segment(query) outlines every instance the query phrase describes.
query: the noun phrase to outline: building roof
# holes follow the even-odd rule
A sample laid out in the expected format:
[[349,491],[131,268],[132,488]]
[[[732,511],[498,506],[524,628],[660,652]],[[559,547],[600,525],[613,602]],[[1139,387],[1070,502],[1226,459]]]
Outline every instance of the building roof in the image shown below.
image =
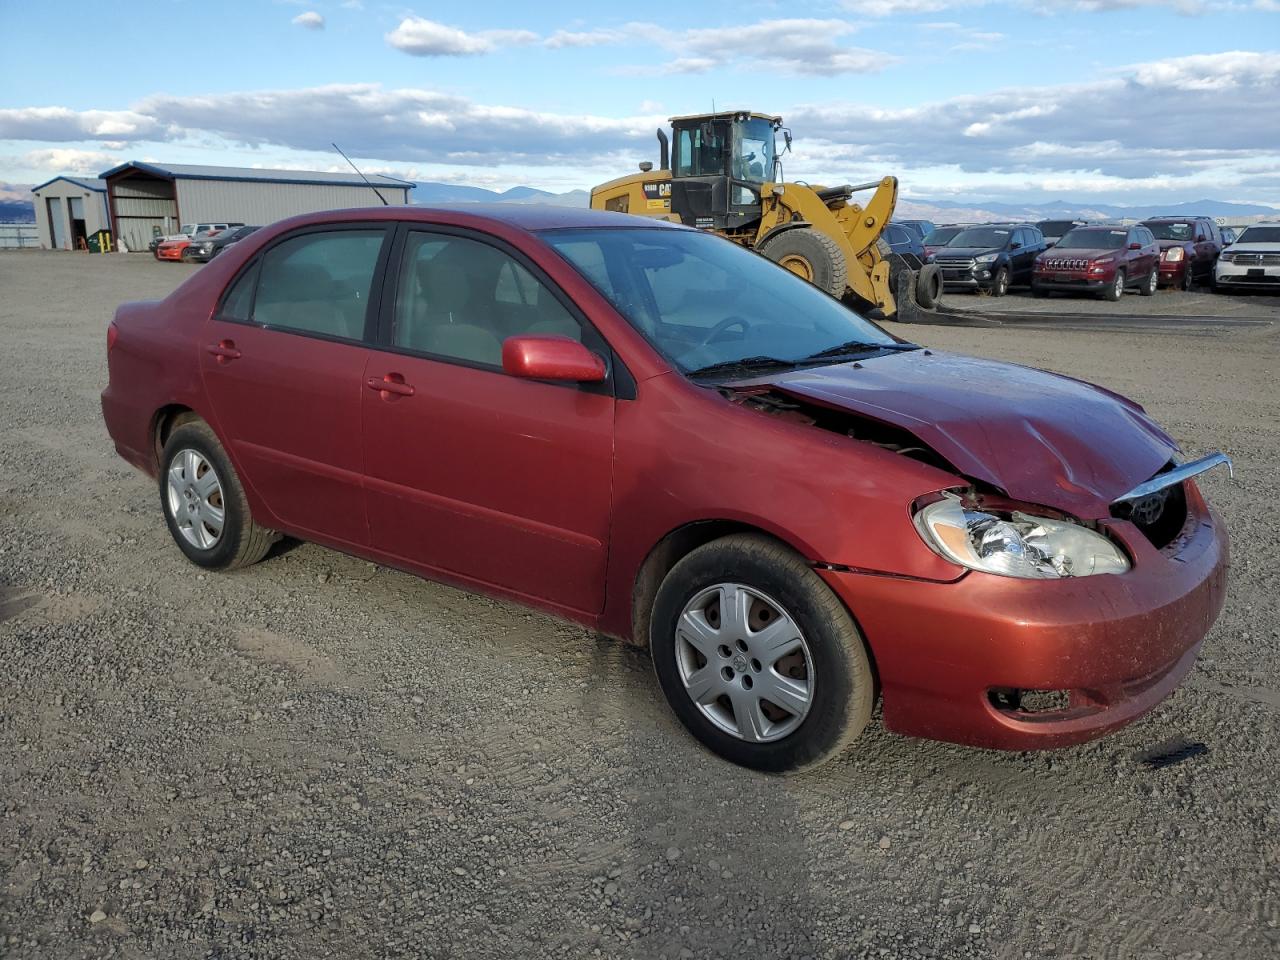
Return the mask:
[[34,193],[60,180],[64,180],[88,190],[106,193],[106,184],[102,179],[94,178],[73,177],[64,175],[59,175],[31,189]]
[[[316,184],[351,186],[368,186],[363,178],[355,173],[331,173],[318,171],[284,170],[181,164],[164,164],[135,161],[129,161],[103,172],[100,176],[104,180],[131,170],[171,179],[212,180],[269,183]],[[378,174],[368,175],[368,180],[372,185],[393,188],[413,188],[412,182]]]

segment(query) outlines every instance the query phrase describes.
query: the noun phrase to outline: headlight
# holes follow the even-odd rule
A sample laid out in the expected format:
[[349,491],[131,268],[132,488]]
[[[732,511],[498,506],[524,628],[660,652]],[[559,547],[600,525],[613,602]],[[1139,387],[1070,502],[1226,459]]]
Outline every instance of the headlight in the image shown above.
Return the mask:
[[967,568],[1000,576],[1030,579],[1054,579],[1126,572],[1130,565],[1124,554],[1106,537],[1076,523],[1033,516],[1017,511],[1004,514],[966,509],[955,495],[947,495],[943,500],[927,505],[915,515],[915,524],[925,542],[940,555]]
[[1229,263],[1234,262],[1234,253],[1227,252],[1223,252],[1220,256],[1221,261]]
[[975,258],[975,264],[989,264],[994,262],[998,258],[998,254],[985,254]]
[[1185,255],[1185,249],[1178,246],[1174,248],[1170,248],[1164,252],[1164,259],[1168,262],[1179,262],[1183,260]]

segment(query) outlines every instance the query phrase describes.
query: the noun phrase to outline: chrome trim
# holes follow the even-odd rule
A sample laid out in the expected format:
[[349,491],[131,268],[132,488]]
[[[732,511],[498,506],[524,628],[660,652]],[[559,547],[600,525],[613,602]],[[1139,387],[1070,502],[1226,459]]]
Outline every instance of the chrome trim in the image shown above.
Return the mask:
[[1234,479],[1233,464],[1229,457],[1219,451],[1207,456],[1191,462],[1179,465],[1169,471],[1159,474],[1112,501],[1113,504],[1142,498],[1179,483],[1219,466],[1226,465],[1230,477]]

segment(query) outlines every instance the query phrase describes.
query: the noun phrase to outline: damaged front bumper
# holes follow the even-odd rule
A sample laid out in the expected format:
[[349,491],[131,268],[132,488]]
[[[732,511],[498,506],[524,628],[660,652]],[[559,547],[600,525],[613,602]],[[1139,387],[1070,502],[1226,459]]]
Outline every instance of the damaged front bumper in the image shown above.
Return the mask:
[[1159,550],[1128,520],[1108,523],[1134,564],[1128,574],[1056,580],[1020,580],[972,572],[951,583],[936,583],[832,569],[818,571],[849,607],[871,647],[882,688],[885,726],[899,733],[997,749],[1022,750],[1059,747],[1090,740],[1135,720],[1170,694],[1192,668],[1198,648],[1219,613],[1226,594],[1227,534],[1192,482],[1185,483],[1188,517],[1179,537]]

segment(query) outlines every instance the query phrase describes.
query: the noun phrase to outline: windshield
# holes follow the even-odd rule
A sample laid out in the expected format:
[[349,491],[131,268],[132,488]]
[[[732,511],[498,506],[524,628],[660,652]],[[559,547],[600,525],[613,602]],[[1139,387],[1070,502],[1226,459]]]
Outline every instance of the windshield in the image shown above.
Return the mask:
[[1194,233],[1192,224],[1179,222],[1175,223],[1145,222],[1144,226],[1148,227],[1158,240],[1190,241]]
[[771,174],[773,165],[774,133],[772,124],[768,121],[760,119],[750,119],[740,124],[739,129],[740,144],[735,156],[734,178],[756,182],[764,182]]
[[1004,248],[1009,240],[1012,232],[1011,228],[995,228],[985,227],[965,229],[958,234],[946,245],[959,248],[963,247],[982,248]]
[[1253,226],[1245,229],[1237,238],[1236,243],[1280,243],[1280,227],[1268,226]]
[[1055,246],[1054,250],[1069,249],[1119,249],[1126,246],[1127,230],[1074,230],[1066,234]]
[[855,342],[893,349],[901,344],[867,320],[775,263],[723,238],[690,230],[642,228],[546,231],[541,236],[590,281],[657,350],[685,374],[715,365],[769,358],[787,362],[799,361]]
[[180,233],[189,235],[195,232],[196,226],[195,224],[185,224],[180,227],[179,231]]
[[924,238],[924,244],[930,246],[940,246],[945,245],[964,230],[960,227],[943,227],[935,229]]

